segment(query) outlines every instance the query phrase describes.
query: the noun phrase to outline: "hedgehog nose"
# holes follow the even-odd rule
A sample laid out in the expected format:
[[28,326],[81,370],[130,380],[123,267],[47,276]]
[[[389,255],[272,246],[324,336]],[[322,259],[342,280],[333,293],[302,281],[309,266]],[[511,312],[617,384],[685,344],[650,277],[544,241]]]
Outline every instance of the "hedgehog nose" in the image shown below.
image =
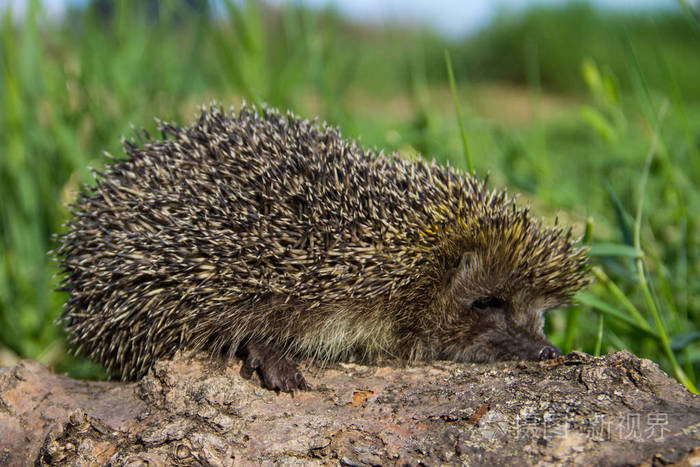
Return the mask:
[[555,346],[550,344],[546,344],[540,351],[538,357],[540,361],[556,358],[562,355],[562,351]]

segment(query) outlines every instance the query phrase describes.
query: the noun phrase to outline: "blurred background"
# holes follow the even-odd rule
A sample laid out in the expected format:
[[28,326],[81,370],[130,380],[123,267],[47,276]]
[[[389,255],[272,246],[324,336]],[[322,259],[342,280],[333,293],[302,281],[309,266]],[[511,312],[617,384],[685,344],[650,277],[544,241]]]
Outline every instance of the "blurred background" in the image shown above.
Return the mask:
[[[694,391],[700,360],[700,33],[697,2],[668,0],[571,2],[557,1],[321,1],[114,1],[0,0],[0,366],[30,357],[77,377],[104,378],[98,366],[68,355],[56,320],[66,296],[57,292],[56,267],[47,254],[68,215],[67,207],[82,183],[92,183],[89,167],[102,168],[105,150],[119,157],[122,135],[130,139],[133,127],[155,130],[154,116],[184,124],[194,119],[198,105],[214,100],[237,107],[243,99],[326,119],[366,145],[426,157],[467,169],[463,137],[478,176],[490,174],[489,185],[515,192],[540,216],[569,223],[591,248],[595,283],[577,296],[574,304],[549,315],[546,329],[552,341],[566,352],[576,349],[596,354],[625,349],[651,359]],[[454,87],[450,83],[446,57],[452,64]]]

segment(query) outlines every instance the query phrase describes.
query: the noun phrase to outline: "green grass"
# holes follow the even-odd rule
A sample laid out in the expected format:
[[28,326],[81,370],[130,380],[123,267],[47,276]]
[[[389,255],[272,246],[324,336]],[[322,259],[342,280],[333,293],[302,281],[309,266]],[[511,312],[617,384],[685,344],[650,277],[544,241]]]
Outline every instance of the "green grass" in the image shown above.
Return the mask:
[[[56,269],[46,253],[53,247],[51,237],[68,217],[66,206],[82,183],[91,181],[89,167],[101,168],[104,151],[120,155],[120,137],[132,135],[131,124],[153,130],[155,117],[185,122],[194,116],[197,105],[217,99],[226,105],[249,101],[287,108],[309,117],[319,115],[368,145],[409,154],[420,153],[482,176],[490,172],[491,185],[516,191],[540,215],[574,225],[591,249],[595,281],[571,306],[548,315],[547,333],[565,351],[576,349],[598,354],[624,348],[654,361],[693,391],[700,362],[700,91],[697,54],[700,44],[700,28],[688,12],[647,15],[605,14],[580,4],[559,8],[536,8],[520,16],[501,15],[486,31],[462,41],[448,41],[424,31],[395,27],[378,28],[349,24],[329,10],[315,12],[289,5],[274,11],[254,3],[225,2],[225,15],[201,14],[176,2],[162,2],[158,13],[148,12],[137,2],[118,2],[110,17],[93,8],[71,12],[62,25],[48,21],[39,2],[31,2],[27,17],[15,23],[7,12],[0,12],[0,344],[19,356],[33,358],[78,376],[99,377],[98,368],[66,354],[60,329],[53,323],[66,296],[56,292]],[[448,73],[445,49],[451,59]]]

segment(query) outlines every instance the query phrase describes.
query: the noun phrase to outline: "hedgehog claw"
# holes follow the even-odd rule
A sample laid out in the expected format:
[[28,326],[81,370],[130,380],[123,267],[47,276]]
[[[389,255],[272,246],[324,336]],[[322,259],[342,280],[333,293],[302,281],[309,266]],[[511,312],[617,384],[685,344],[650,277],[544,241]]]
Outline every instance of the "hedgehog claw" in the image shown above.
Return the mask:
[[280,353],[270,346],[250,343],[245,348],[246,355],[243,366],[241,369],[241,375],[247,379],[251,377],[253,372],[257,371],[264,387],[273,390],[292,393],[296,390],[307,390],[309,387],[301,373],[297,370],[296,365],[293,361],[283,357]]

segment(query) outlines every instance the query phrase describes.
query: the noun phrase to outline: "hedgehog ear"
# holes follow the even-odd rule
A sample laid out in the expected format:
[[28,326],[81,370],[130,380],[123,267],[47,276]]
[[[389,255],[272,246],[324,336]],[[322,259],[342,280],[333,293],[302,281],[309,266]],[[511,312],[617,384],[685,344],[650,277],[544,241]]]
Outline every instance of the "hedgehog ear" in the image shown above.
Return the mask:
[[453,284],[454,279],[459,276],[462,272],[472,264],[475,254],[473,251],[466,251],[448,268],[446,276],[444,281],[445,285],[449,285]]
[[461,271],[471,266],[471,265],[474,261],[474,259],[476,255],[474,251],[465,251],[462,256],[459,263],[458,270]]

